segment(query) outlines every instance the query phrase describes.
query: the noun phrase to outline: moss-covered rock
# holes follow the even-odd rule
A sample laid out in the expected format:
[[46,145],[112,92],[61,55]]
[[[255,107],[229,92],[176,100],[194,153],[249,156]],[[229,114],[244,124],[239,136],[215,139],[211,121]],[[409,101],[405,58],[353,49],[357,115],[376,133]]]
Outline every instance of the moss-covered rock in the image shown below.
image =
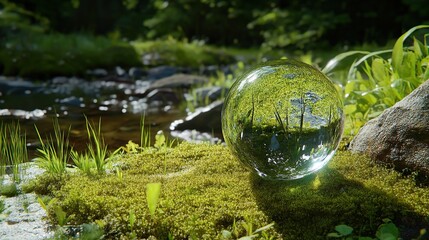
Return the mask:
[[[246,234],[243,223],[252,224],[254,230],[275,221],[275,226],[265,233],[276,239],[325,239],[327,233],[332,232],[337,224],[348,224],[363,235],[373,235],[383,218],[390,218],[403,232],[406,239],[410,236],[418,236],[418,230],[427,226],[424,217],[429,215],[429,189],[417,186],[412,178],[402,176],[398,173],[373,164],[364,157],[340,151],[327,167],[316,174],[297,181],[277,182],[263,180],[244,169],[224,145],[213,145],[184,143],[172,149],[147,149],[140,153],[122,155],[119,159],[122,175],[113,173],[94,177],[76,173],[64,178],[64,184],[60,189],[51,191],[59,204],[70,217],[70,224],[78,224],[96,221],[103,223],[106,236],[110,238],[126,238],[133,232],[140,238],[147,238],[153,236],[159,239],[167,239],[170,234],[176,239],[222,239],[222,230],[228,230],[242,236]],[[146,183],[161,182],[161,195],[155,215],[150,215],[146,198]],[[129,219],[133,213],[137,219],[131,227]],[[54,214],[49,217],[55,219]]]

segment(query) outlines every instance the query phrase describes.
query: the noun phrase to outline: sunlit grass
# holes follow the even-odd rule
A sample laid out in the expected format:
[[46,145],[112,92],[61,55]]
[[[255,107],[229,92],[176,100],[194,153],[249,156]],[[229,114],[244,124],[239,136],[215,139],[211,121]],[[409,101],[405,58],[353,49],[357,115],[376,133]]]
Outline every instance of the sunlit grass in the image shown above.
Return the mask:
[[9,167],[12,169],[12,174],[14,182],[20,182],[24,169],[22,164],[28,161],[28,156],[26,144],[26,137],[25,132],[22,132],[19,123],[14,122],[9,124],[0,123],[0,176],[6,174],[6,168]]
[[89,158],[93,159],[96,169],[98,173],[104,173],[108,159],[108,151],[107,146],[101,133],[101,117],[99,120],[98,125],[94,126],[86,117],[86,126],[88,137],[89,142],[87,146],[88,148],[88,152]]
[[146,148],[151,146],[151,131],[150,126],[148,127],[145,126],[145,117],[146,116],[142,115],[140,121],[140,145],[142,148]]
[[72,150],[71,153],[71,157],[76,167],[84,173],[88,175],[90,175],[92,170],[95,166],[94,162],[88,154],[89,153],[84,153],[80,154],[76,151]]
[[40,142],[41,143],[41,147],[37,149],[38,153],[38,156],[35,160],[36,164],[41,168],[46,170],[49,174],[56,174],[60,175],[66,171],[68,159],[69,159],[71,150],[69,140],[70,126],[66,132],[61,130],[59,123],[57,118],[53,118],[53,122],[54,136],[51,135],[44,141],[36,125],[35,128]]
[[103,174],[106,170],[109,162],[111,158],[118,153],[121,148],[110,155],[108,151],[108,146],[105,142],[104,138],[101,132],[101,118],[99,119],[98,124],[93,124],[85,115],[86,124],[86,128],[88,140],[87,147],[85,151],[80,153],[74,150],[70,151],[70,156],[74,163],[76,168],[88,175],[91,175],[95,173],[99,174]]

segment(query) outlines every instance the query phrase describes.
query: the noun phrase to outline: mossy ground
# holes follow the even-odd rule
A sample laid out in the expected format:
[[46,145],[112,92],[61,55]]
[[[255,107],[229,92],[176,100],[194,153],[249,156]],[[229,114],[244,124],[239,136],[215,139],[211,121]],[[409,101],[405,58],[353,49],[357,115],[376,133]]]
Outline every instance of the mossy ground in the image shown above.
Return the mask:
[[[183,143],[172,149],[146,149],[141,153],[131,153],[122,155],[116,159],[122,170],[122,178],[113,172],[102,176],[89,176],[79,173],[74,173],[62,178],[56,188],[51,188],[51,193],[57,200],[55,204],[60,205],[70,218],[69,224],[79,224],[97,221],[104,226],[105,233],[108,238],[128,238],[133,230],[140,239],[154,236],[158,239],[167,239],[169,234],[176,239],[222,239],[222,230],[232,230],[235,220],[239,235],[246,235],[241,222],[253,223],[253,230],[275,221],[275,227],[266,233],[276,239],[325,239],[327,233],[333,232],[336,225],[347,224],[354,228],[357,234],[372,236],[384,218],[390,218],[400,229],[405,240],[418,235],[418,230],[428,226],[425,217],[429,215],[429,188],[416,186],[415,181],[396,172],[374,164],[365,157],[340,150],[327,166],[316,174],[297,181],[274,182],[262,180],[247,170],[233,157],[224,145],[216,145]],[[146,183],[161,182],[161,195],[155,215],[151,216],[148,209],[146,198]],[[129,222],[130,211],[135,212],[136,222],[131,230]],[[42,183],[49,184],[45,175]],[[49,219],[55,219],[52,211]]]

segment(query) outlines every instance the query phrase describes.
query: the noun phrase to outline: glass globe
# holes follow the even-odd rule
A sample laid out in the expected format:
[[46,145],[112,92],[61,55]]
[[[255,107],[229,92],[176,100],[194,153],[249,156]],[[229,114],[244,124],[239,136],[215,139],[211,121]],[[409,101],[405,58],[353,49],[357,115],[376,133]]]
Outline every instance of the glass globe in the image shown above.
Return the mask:
[[225,100],[222,112],[222,129],[224,138],[232,153],[245,165],[262,177],[275,180],[286,180],[299,179],[320,169],[333,157],[341,138],[344,120],[342,100],[332,81],[314,67],[292,59],[281,59],[283,60],[270,61],[255,67],[237,79],[231,88]]

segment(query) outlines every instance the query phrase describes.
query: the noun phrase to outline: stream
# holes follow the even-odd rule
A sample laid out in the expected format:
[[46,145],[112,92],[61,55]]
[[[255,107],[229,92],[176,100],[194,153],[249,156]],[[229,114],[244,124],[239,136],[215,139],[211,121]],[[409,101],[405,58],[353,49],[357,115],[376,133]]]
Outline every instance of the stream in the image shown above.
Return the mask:
[[[101,131],[110,150],[114,150],[131,140],[139,144],[140,138],[140,118],[145,115],[145,126],[150,127],[152,138],[160,129],[169,137],[169,126],[173,121],[186,117],[186,105],[183,99],[183,88],[175,97],[173,93],[177,93],[176,89],[157,89],[154,93],[149,91],[154,79],[150,71],[136,80],[129,76],[107,75],[99,76],[94,80],[87,80],[76,77],[55,77],[47,81],[27,80],[16,77],[10,77],[0,76],[0,122],[6,123],[18,120],[21,127],[26,134],[30,158],[34,157],[35,150],[40,145],[34,125],[38,128],[43,138],[53,133],[52,119],[57,116],[62,129],[66,130],[70,127],[70,141],[75,149],[83,150],[88,142],[85,121],[85,116],[96,125],[101,118]],[[158,77],[164,77],[172,73],[178,73],[177,69],[171,67],[155,72],[162,73]],[[167,72],[163,76],[162,71]]]

